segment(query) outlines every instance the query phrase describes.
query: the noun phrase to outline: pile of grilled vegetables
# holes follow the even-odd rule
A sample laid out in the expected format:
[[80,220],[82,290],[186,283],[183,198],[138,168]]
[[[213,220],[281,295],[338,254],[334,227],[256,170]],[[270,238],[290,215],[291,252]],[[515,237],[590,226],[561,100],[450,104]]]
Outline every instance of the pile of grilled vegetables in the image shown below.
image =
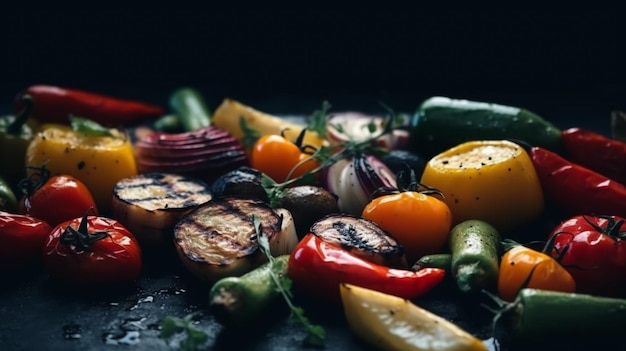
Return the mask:
[[[556,305],[561,312],[578,303],[577,316],[568,316],[591,331],[586,313],[622,321],[609,310],[626,306],[626,254],[607,252],[618,263],[589,265],[592,274],[609,274],[610,269],[625,268],[607,280],[612,290],[587,291],[582,276],[558,260],[575,258],[576,252],[569,251],[578,232],[554,233],[550,230],[574,216],[592,217],[575,228],[621,245],[626,186],[586,166],[569,167],[581,174],[563,175],[560,182],[551,181],[569,160],[567,134],[535,113],[516,107],[433,96],[422,103],[414,114],[369,115],[358,112],[335,112],[327,102],[302,120],[286,120],[227,98],[211,112],[199,92],[187,87],[172,93],[169,109],[96,94],[38,85],[20,93],[15,114],[0,120],[0,143],[16,145],[17,155],[0,157],[0,247],[16,247],[21,253],[0,248],[0,263],[44,255],[47,272],[55,279],[61,257],[75,256],[88,263],[90,252],[111,250],[112,230],[124,233],[133,250],[107,252],[109,260],[133,260],[137,272],[145,253],[170,252],[208,292],[208,312],[226,328],[250,327],[271,313],[288,313],[307,330],[306,343],[320,346],[326,341],[323,327],[311,323],[294,301],[301,297],[344,309],[347,325],[362,342],[384,350],[487,350],[496,335],[476,335],[420,306],[420,297],[442,288],[478,306],[486,296],[493,302],[494,322],[513,320],[508,326],[525,338],[532,334],[523,333],[532,316],[531,300]],[[204,346],[211,339],[182,319],[170,316],[162,321],[162,336],[167,337],[182,331],[187,332],[187,348]],[[81,205],[64,212],[58,204],[78,202],[76,194],[64,193],[47,183],[55,176],[64,176],[84,187]],[[133,282],[136,274],[117,282],[109,280],[63,281],[77,286]],[[558,197],[583,195],[582,191],[602,193],[581,205]],[[52,223],[29,224],[38,214],[51,212],[62,220]],[[553,332],[552,324],[565,324],[564,318],[532,330],[538,339]],[[84,276],[123,275],[84,264]],[[513,248],[531,250],[524,258],[512,258]],[[618,147],[623,141],[604,137]],[[591,173],[596,183],[584,183]],[[545,319],[557,318],[546,311]]]

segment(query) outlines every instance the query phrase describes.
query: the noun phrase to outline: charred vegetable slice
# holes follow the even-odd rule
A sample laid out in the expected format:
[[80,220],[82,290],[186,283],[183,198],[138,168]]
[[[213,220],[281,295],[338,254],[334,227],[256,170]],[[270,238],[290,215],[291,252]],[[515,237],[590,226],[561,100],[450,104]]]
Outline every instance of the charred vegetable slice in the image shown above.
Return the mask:
[[340,246],[352,254],[365,260],[377,264],[391,267],[402,268],[407,268],[408,264],[405,256],[403,247],[392,237],[375,223],[367,219],[357,216],[338,213],[328,215],[315,222],[311,227],[310,232],[327,242]]
[[144,246],[157,246],[171,243],[173,227],[182,217],[198,206],[210,200],[212,196],[209,185],[197,179],[176,174],[162,173],[147,173],[123,179],[116,184],[113,191],[112,215],[129,229]]
[[378,349],[383,350],[427,350],[432,351],[439,350],[478,351],[487,350],[486,346],[481,340],[447,320],[414,304],[409,300],[372,290],[348,284],[341,284],[340,288],[344,312],[350,328],[356,335]]
[[271,253],[275,256],[291,253],[297,242],[297,237],[293,220],[289,212],[285,210],[274,210],[264,202],[257,199],[249,199],[230,197],[223,197],[214,199],[198,207],[182,218],[174,228],[174,242],[179,257],[185,266],[202,281],[211,284],[222,278],[230,276],[240,276],[263,264],[267,259],[259,249],[256,231],[252,218],[256,215],[262,224],[262,231],[269,239]]
[[269,201],[268,196],[262,184],[262,173],[255,169],[245,166],[243,166],[225,173],[216,179],[211,185],[212,191],[215,196],[251,197],[260,199],[264,201]]

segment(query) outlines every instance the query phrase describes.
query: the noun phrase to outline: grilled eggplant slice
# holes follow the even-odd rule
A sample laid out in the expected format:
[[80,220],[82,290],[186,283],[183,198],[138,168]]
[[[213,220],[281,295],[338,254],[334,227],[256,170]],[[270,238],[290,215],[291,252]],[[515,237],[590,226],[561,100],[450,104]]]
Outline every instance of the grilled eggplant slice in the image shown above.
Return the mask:
[[315,235],[323,239],[324,241],[338,245],[349,251],[356,256],[370,262],[391,267],[406,269],[408,265],[405,255],[403,246],[394,238],[374,222],[358,216],[340,213],[327,215],[315,222],[311,227],[310,231]]
[[276,256],[290,254],[298,242],[294,221],[289,211],[282,209],[273,209],[265,202],[255,198],[218,197],[200,206],[181,219],[174,228],[174,244],[180,259],[190,272],[202,281],[211,284],[222,278],[232,276],[240,276],[263,264],[267,259],[264,253],[259,249],[256,230],[253,221],[253,215],[260,219],[262,234],[268,236],[271,255]]
[[144,247],[154,247],[166,245],[171,245],[174,225],[185,215],[198,206],[210,200],[212,196],[209,185],[198,179],[181,175],[155,172],[138,175],[120,180],[113,189],[112,210],[112,216],[130,230]]

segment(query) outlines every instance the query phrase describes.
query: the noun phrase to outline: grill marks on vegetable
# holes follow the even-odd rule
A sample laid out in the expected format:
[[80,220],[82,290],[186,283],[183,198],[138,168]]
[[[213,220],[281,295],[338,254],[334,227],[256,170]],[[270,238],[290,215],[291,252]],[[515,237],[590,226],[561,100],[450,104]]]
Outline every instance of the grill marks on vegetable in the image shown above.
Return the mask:
[[124,180],[117,184],[116,189],[116,194],[125,201],[133,203],[150,211],[169,208],[172,209],[196,206],[211,199],[211,196],[206,185],[197,180],[170,174],[156,173],[150,173],[138,178]]
[[370,262],[396,267],[403,268],[407,268],[407,263],[403,246],[395,239],[374,222],[358,216],[345,214],[332,214],[324,217],[314,223],[311,227],[310,232],[323,239],[324,241],[338,245],[352,254]]
[[[250,244],[257,241],[254,227],[250,225],[250,219],[249,214],[253,212],[263,218],[262,225],[264,235],[272,236],[274,232],[280,228],[280,218],[270,212],[269,208],[263,213],[259,213],[256,202],[220,202],[211,206],[191,217],[186,218],[178,225],[178,229],[190,233],[195,233],[194,239],[199,248],[209,249],[210,243],[218,243],[214,247],[213,254],[222,254],[231,253],[238,257],[246,255],[258,250],[258,246]],[[229,255],[214,255],[197,250],[193,250],[188,252],[190,258],[198,261],[222,264],[227,264],[233,256]],[[235,234],[229,227],[235,228],[237,235],[224,235],[225,231]],[[223,220],[214,220],[221,217]]]

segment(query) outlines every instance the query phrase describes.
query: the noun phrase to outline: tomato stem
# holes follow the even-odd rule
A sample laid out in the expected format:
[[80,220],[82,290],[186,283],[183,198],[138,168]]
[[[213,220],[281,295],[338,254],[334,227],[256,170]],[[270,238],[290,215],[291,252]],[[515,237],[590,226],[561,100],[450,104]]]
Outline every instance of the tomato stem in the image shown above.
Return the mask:
[[60,239],[60,243],[68,245],[72,245],[83,251],[90,251],[92,248],[94,243],[109,236],[108,231],[96,231],[92,233],[89,233],[88,228],[88,215],[90,211],[87,211],[82,218],[78,229],[74,228],[69,224],[61,235]]
[[46,161],[40,167],[32,166],[28,166],[27,169],[35,170],[35,172],[31,173],[28,177],[20,180],[18,184],[18,187],[25,196],[31,196],[49,180],[51,176],[51,172],[46,168]]
[[588,216],[583,216],[586,222],[590,225],[596,230],[601,233],[617,239],[621,239],[626,237],[626,231],[619,231],[624,222],[623,218],[617,221],[616,222],[614,217],[605,215],[596,215],[595,217],[599,218],[603,218],[607,220],[607,224],[606,227],[601,227],[596,224],[591,222],[587,217]]

